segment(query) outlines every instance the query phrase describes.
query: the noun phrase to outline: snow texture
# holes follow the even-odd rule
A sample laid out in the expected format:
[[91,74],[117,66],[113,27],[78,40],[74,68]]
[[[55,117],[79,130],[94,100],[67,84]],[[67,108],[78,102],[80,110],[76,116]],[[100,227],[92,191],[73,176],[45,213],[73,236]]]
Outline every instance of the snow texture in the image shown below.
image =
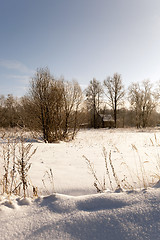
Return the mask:
[[[157,179],[153,178],[153,173],[158,174],[159,154],[159,141],[160,133],[151,131],[141,132],[134,130],[130,131],[126,130],[88,130],[79,132],[76,139],[72,142],[56,144],[33,143],[34,148],[38,146],[38,150],[32,159],[32,166],[30,174],[32,181],[39,189],[39,197],[35,199],[28,198],[0,196],[0,240],[29,240],[53,239],[56,240],[104,240],[146,240],[160,240],[160,185]],[[119,178],[125,174],[131,182],[136,188],[117,193],[117,192],[107,191],[104,193],[97,193],[93,186],[94,178],[89,172],[85,161],[82,155],[84,155],[93,162],[98,175],[103,179],[103,175],[105,170],[102,152],[103,147],[112,152],[112,160]],[[44,176],[45,171],[47,171],[51,168],[54,174],[55,193],[51,193],[53,186],[47,185],[48,190],[41,185],[41,180]],[[146,189],[143,188],[142,180],[141,176],[134,178],[134,174],[142,173],[140,161],[144,163],[146,178],[150,186]],[[138,151],[132,148],[132,144],[136,145]],[[131,168],[131,174],[127,171]]]

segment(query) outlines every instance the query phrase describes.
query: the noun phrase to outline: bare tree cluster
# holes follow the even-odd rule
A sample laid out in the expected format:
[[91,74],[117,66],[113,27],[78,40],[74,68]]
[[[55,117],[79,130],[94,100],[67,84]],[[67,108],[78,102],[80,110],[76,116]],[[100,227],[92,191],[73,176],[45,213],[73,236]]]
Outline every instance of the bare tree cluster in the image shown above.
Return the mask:
[[150,80],[146,80],[142,82],[142,86],[138,83],[133,83],[129,88],[129,99],[131,106],[131,107],[134,111],[136,116],[136,124],[137,128],[141,127],[145,128],[144,127],[148,126],[152,113],[155,109],[156,105],[156,96],[153,92],[152,90],[152,86],[149,81]]
[[0,97],[0,127],[11,128],[12,128],[20,124],[21,124],[20,110],[20,106],[19,102],[17,98],[13,97],[14,96],[10,94],[6,97],[2,95]]
[[121,75],[116,73],[106,78],[102,83],[94,78],[90,82],[83,95],[79,84],[75,81],[66,81],[62,78],[56,79],[51,75],[48,68],[40,68],[33,77],[28,90],[28,94],[19,99],[10,94],[5,98],[2,94],[0,97],[0,127],[8,128],[12,128],[17,126],[22,127],[26,127],[32,130],[42,133],[45,142],[52,142],[69,139],[73,139],[79,128],[84,126],[97,128],[100,127],[104,127],[102,117],[107,116],[111,116],[113,122],[112,127],[131,127],[144,128],[150,126],[155,126],[160,123],[160,115],[157,108],[160,97],[160,82],[156,90],[155,90],[149,80],[145,80],[141,83],[132,83],[126,91],[124,87]]
[[100,82],[95,79],[92,80],[86,90],[86,100],[89,111],[90,109],[91,115],[91,120],[93,117],[93,128],[98,127],[98,117],[102,109],[102,106],[104,109],[104,98],[101,96],[105,95],[107,99],[106,98],[106,103],[112,111],[112,114],[114,118],[114,124],[116,128],[117,126],[117,115],[119,107],[122,106],[124,94],[125,94],[124,88],[122,82],[121,76],[117,73],[115,73],[112,77],[108,77],[104,82],[103,87]]
[[121,127],[128,126],[126,127],[132,126],[140,127],[144,128],[148,126],[155,126],[159,121],[159,115],[157,111],[156,113],[156,108],[159,97],[160,88],[159,86],[155,92],[152,85],[149,80],[145,80],[141,83],[133,83],[129,86],[128,91],[128,95],[122,82],[122,78],[120,74],[116,73],[112,77],[108,77],[104,80],[103,85],[95,79],[92,80],[86,90],[86,97],[87,109],[90,113],[91,127],[99,127],[98,123],[99,115],[104,114],[112,115],[114,122],[114,127],[121,126]]
[[[62,140],[74,137],[79,125],[77,116],[79,108],[82,98],[82,94],[81,89],[78,83],[74,81],[70,82],[65,82],[63,79],[57,80],[52,76],[47,68],[40,68],[37,72],[31,82],[29,92],[27,96],[22,99],[22,103],[24,114],[24,121],[29,127],[39,131],[41,130],[43,134],[43,138],[45,142],[54,142],[58,140]],[[27,119],[30,119],[27,123]]]

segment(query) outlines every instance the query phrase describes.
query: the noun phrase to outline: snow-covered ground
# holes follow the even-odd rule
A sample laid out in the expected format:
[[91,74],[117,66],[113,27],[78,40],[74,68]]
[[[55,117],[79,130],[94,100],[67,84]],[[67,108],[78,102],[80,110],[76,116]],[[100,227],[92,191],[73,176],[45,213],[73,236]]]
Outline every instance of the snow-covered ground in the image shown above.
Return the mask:
[[[33,148],[38,147],[36,152],[31,159],[32,166],[29,174],[32,184],[38,187],[38,193],[39,197],[37,199],[13,197],[8,198],[3,196],[0,197],[0,239],[66,239],[70,240],[75,239],[81,239],[85,240],[96,239],[112,240],[131,239],[160,239],[160,190],[159,186],[153,187],[158,180],[160,169],[160,132],[157,130],[151,130],[139,131],[135,129],[130,130],[126,129],[101,129],[97,130],[81,130],[74,141],[49,144],[33,142]],[[96,193],[96,189],[93,185],[95,180],[88,167],[84,156],[89,159],[101,184],[105,180],[107,189],[110,189],[110,182],[106,171],[103,153],[104,147],[107,157],[109,174],[111,178],[112,185],[115,191],[117,185],[109,161],[109,155],[117,178],[124,191],[119,193],[113,191],[102,193]],[[54,189],[51,179],[50,168],[54,177]],[[43,182],[45,183],[46,187],[44,187]]]

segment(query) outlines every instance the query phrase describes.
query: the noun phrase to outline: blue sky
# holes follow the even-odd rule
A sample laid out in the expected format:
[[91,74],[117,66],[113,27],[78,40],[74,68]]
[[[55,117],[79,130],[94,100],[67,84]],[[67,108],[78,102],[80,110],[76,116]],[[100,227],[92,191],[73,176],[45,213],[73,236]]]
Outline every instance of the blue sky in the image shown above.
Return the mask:
[[122,75],[123,82],[126,87],[131,83],[149,79],[155,84],[160,78],[160,0],[0,0],[0,93],[5,95],[11,93],[16,96],[21,96],[25,94],[28,88],[29,82],[37,68],[47,66],[55,77],[63,76],[67,80],[76,79],[83,88],[87,87],[90,81],[94,76],[97,80],[101,81],[117,72]]

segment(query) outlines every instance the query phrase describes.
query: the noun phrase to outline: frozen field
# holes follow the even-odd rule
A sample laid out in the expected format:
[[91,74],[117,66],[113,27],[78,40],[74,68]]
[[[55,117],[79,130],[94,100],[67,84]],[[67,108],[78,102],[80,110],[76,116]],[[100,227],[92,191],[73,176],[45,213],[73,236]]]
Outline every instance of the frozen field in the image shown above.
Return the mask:
[[[46,171],[52,170],[54,176],[55,192],[71,195],[83,195],[97,192],[94,186],[94,178],[89,169],[83,155],[89,159],[93,166],[100,181],[103,182],[104,176],[106,172],[105,167],[105,163],[103,153],[103,148],[105,148],[107,153],[107,160],[109,160],[109,154],[111,150],[111,158],[115,171],[120,182],[124,187],[122,180],[124,179],[134,188],[143,188],[144,184],[151,185],[159,179],[155,178],[160,172],[160,157],[159,159],[160,151],[160,132],[155,130],[142,131],[133,129],[133,130],[122,129],[112,130],[106,130],[101,129],[97,130],[83,130],[79,132],[75,140],[70,142],[63,142],[56,144],[33,143],[33,147],[38,147],[36,153],[32,159],[32,167],[30,173],[31,178],[34,185],[38,186],[39,190],[43,191],[44,187],[42,181],[44,175]],[[106,175],[106,179],[107,187],[110,188],[110,185]],[[116,187],[114,179],[112,177],[113,187]],[[110,176],[113,177],[111,170],[109,167]],[[47,174],[45,179],[47,182]],[[49,184],[47,184],[47,185],[49,189]]]
[[[29,175],[33,185],[38,187],[38,192],[39,196],[37,199],[12,197],[9,199],[1,195],[0,208],[0,239],[52,239],[77,240],[81,239],[86,240],[97,239],[104,240],[136,240],[153,239],[158,240],[160,233],[160,194],[159,183],[155,188],[154,186],[158,179],[160,171],[159,155],[160,153],[160,134],[158,130],[149,130],[143,131],[134,129],[130,130],[124,129],[109,130],[105,129],[101,130],[81,130],[74,141],[49,144],[34,142],[33,148],[38,147],[36,152],[31,159],[32,165]],[[125,191],[118,193],[113,192],[100,193],[96,193],[96,189],[93,185],[95,180],[88,167],[84,156],[89,159],[96,172],[98,179],[102,184],[105,175],[106,188],[110,188],[110,182],[106,173],[103,151],[105,147],[108,161],[109,161],[109,155],[120,185]],[[108,168],[114,190],[117,186],[115,179],[112,173],[111,166],[108,162]],[[52,169],[54,180],[54,191],[57,193],[53,193],[53,185],[50,181],[49,176],[50,169]],[[42,180],[45,182],[46,187],[44,187]],[[149,187],[144,190],[144,186]]]

